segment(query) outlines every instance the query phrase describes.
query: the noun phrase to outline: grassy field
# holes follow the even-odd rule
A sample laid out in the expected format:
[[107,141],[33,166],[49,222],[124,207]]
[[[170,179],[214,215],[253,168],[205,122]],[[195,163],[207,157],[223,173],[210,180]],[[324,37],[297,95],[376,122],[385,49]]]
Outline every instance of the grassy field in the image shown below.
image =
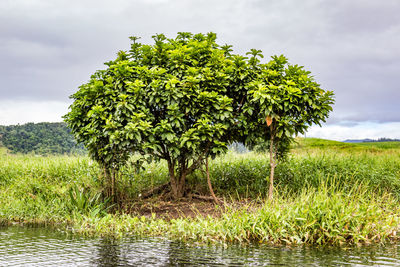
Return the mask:
[[[396,239],[400,221],[400,142],[350,144],[318,139],[298,139],[287,161],[278,165],[276,172],[276,199],[271,202],[265,201],[268,185],[269,159],[267,154],[253,153],[240,154],[231,152],[210,162],[210,170],[213,186],[218,196],[236,200],[251,199],[250,204],[237,208],[227,207],[217,219],[205,216],[191,219],[183,218],[167,220],[134,216],[118,211],[111,214],[101,196],[103,182],[97,165],[85,156],[55,156],[41,157],[33,155],[8,155],[4,149],[0,149],[0,219],[1,223],[18,222],[53,224],[58,223],[67,224],[72,231],[83,234],[119,236],[125,234],[163,235],[176,239],[210,242],[249,242],[253,241],[277,244],[334,244],[365,243]],[[147,165],[144,170],[138,172],[132,167],[123,170],[118,185],[122,199],[135,201],[143,191],[166,182],[168,178],[166,166],[161,162]],[[203,173],[199,171],[189,178],[188,184],[194,193],[207,193],[206,181]]]

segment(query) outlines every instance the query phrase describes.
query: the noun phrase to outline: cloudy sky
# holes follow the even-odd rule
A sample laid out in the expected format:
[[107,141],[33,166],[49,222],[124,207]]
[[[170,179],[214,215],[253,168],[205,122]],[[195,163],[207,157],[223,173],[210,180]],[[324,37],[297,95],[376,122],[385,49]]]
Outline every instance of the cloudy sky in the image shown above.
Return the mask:
[[337,140],[360,138],[377,138],[381,137],[400,138],[400,48],[400,0],[337,0],[333,1],[303,0],[141,0],[0,0],[0,125],[6,125],[30,122],[61,121],[71,102],[69,98],[81,84],[86,82],[95,70],[104,68],[103,62],[114,59],[118,50],[128,50],[130,43],[128,36],[142,36],[142,42],[150,43],[152,34],[161,33],[173,38],[178,31],[203,32],[216,31],[220,44],[232,44],[236,53],[244,53],[252,48],[261,49],[266,57],[276,54],[285,54],[292,63],[305,66],[325,89],[335,91],[336,103],[328,121],[323,127],[312,127],[306,135]]

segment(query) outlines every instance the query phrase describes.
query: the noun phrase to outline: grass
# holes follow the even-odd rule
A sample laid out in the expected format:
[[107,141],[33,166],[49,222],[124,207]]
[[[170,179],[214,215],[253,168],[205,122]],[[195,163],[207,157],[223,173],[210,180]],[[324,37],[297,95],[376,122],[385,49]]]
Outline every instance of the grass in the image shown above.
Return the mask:
[[372,142],[350,143],[346,143],[337,141],[329,140],[314,138],[297,138],[297,144],[293,147],[304,149],[329,149],[333,150],[340,151],[340,150],[354,153],[355,152],[383,152],[386,150],[397,150],[397,153],[400,146],[400,142],[396,141],[380,142]]
[[[376,148],[374,142],[371,146],[350,144],[332,141],[316,139],[302,139],[294,149],[287,161],[278,165],[276,172],[276,185],[278,193],[289,194],[297,194],[307,187],[319,188],[320,182],[333,178],[338,187],[346,191],[348,187],[357,182],[367,182],[373,191],[377,190],[390,192],[400,198],[400,149],[391,149]],[[219,194],[229,193],[233,195],[237,194],[244,196],[256,197],[260,195],[264,197],[268,193],[269,159],[267,154],[250,153],[244,154],[229,153],[216,159],[211,164],[211,176],[215,179],[213,182]]]
[[88,235],[119,236],[127,233],[139,235],[165,235],[170,238],[186,241],[217,242],[238,242],[242,243],[253,242],[265,243],[277,245],[295,245],[304,244],[323,245],[330,244],[335,245],[364,244],[391,239],[397,239],[397,231],[400,220],[398,202],[390,194],[378,195],[372,194],[361,184],[353,185],[352,197],[340,191],[333,185],[324,184],[317,190],[309,187],[296,197],[290,198],[279,197],[272,202],[267,202],[255,209],[249,206],[238,209],[229,209],[220,218],[204,217],[198,217],[194,219],[177,219],[169,221],[135,217],[124,215],[109,215],[102,218],[89,218],[80,222],[74,230],[79,233]]
[[[400,214],[400,142],[350,144],[325,140],[308,138],[299,139],[287,161],[278,165],[276,172],[276,199],[272,202],[265,202],[237,208],[227,208],[219,218],[205,217],[166,220],[129,215],[120,212],[111,213],[100,194],[103,187],[103,181],[97,165],[85,156],[60,156],[8,155],[5,150],[0,148],[0,224],[11,222],[20,222],[52,224],[57,223],[68,224],[72,231],[83,234],[120,236],[126,234],[161,235],[176,239],[206,242],[259,242],[275,244],[353,244],[374,242],[397,238]],[[216,194],[225,198],[262,200],[267,195],[269,167],[268,154],[251,153],[241,154],[231,152],[210,162],[211,178]],[[124,199],[134,200],[145,190],[166,182],[168,178],[165,162],[147,164],[143,170],[138,171],[131,167],[125,168],[119,178],[118,189]],[[207,192],[206,181],[203,173],[199,171],[189,178],[188,185],[196,192]]]
[[396,141],[392,141],[388,142],[367,142],[358,144],[361,146],[368,147],[373,147],[381,149],[399,149],[400,147],[400,142]]
[[45,157],[41,157],[17,155],[3,156],[0,163],[0,217],[15,221],[37,219],[35,220],[53,221],[57,221],[69,219],[72,208],[69,193],[72,186],[77,186],[82,188],[90,186],[92,191],[100,190],[100,185],[95,181],[98,179],[97,172],[97,168],[91,164],[89,159],[84,157],[53,156]]

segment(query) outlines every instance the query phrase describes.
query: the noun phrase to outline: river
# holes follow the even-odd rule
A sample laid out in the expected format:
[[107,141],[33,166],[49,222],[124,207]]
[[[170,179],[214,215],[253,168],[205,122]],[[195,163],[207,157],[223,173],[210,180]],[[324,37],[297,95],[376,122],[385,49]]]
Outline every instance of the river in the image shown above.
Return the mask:
[[118,241],[105,239],[70,236],[60,232],[46,228],[39,228],[12,226],[8,227],[0,227],[0,266],[188,266],[323,266],[400,266],[400,245],[391,244],[346,248],[333,248],[297,247],[293,248],[283,247],[274,247],[263,245],[249,245],[245,246],[235,245],[200,245],[188,244],[157,238],[125,238]]

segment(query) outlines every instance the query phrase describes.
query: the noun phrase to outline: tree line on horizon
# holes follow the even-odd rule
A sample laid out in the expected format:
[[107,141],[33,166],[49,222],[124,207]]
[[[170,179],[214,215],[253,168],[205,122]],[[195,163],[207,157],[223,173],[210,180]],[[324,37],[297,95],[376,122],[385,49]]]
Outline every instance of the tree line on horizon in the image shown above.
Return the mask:
[[87,153],[82,144],[77,144],[66,123],[62,122],[51,123],[49,122],[43,122],[41,123],[28,123],[21,125],[0,126],[0,143],[12,153],[22,153],[26,154],[31,153],[43,155],[52,154],[76,154]]
[[378,142],[400,142],[400,139],[396,139],[384,137],[376,139],[364,138],[366,139],[348,139],[342,142],[349,143],[361,143]]

